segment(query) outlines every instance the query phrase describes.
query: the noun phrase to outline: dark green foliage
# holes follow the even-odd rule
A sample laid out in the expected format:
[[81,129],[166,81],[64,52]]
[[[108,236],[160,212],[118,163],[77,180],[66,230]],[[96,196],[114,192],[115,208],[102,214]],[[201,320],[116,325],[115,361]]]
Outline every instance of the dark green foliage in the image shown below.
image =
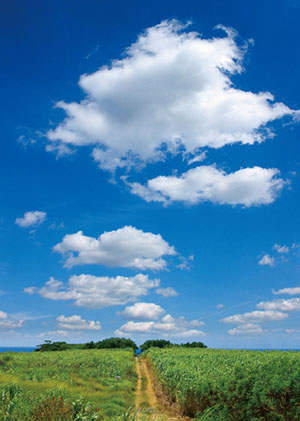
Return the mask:
[[164,348],[173,346],[173,345],[170,341],[161,339],[159,340],[148,340],[139,347],[144,351],[150,348],[155,347],[160,348]]
[[46,339],[44,344],[37,345],[38,348],[34,351],[38,352],[41,351],[41,352],[48,351],[61,351],[79,349],[79,350],[86,349],[120,349],[133,348],[134,352],[137,348],[135,342],[130,339],[112,337],[98,342],[94,342],[92,341],[88,343],[84,344],[68,344],[65,342],[52,342]]
[[100,349],[107,349],[116,348],[120,349],[133,348],[133,350],[137,350],[137,344],[136,346],[135,342],[130,339],[112,337],[112,338],[105,339],[96,343],[95,344],[95,348]]
[[181,344],[181,346],[189,348],[207,348],[207,347],[204,343],[200,342],[195,342],[195,341],[193,342],[188,342],[184,344]]

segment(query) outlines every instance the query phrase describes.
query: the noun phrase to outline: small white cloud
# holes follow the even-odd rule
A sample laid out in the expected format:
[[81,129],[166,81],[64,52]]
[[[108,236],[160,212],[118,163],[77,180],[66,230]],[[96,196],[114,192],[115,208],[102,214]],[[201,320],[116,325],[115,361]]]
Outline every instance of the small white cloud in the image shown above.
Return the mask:
[[73,275],[69,280],[68,284],[64,285],[63,283],[52,278],[41,288],[36,291],[43,297],[52,300],[73,300],[76,306],[97,309],[117,305],[123,305],[136,300],[140,297],[148,294],[148,289],[159,287],[159,279],[149,280],[148,275],[138,274],[133,277],[126,277],[122,276],[112,277],[99,277],[83,274],[81,275]]
[[193,158],[188,161],[188,165],[192,165],[194,163],[201,162],[205,160],[207,155],[207,152],[205,151],[201,153],[202,154],[197,155]]
[[161,295],[165,297],[172,297],[177,296],[179,295],[177,291],[171,287],[166,287],[168,288],[160,288],[155,291],[158,295]]
[[61,338],[79,336],[83,332],[79,331],[61,330],[52,330],[54,331],[49,331],[43,332],[37,336],[41,338],[47,337],[48,339],[49,337],[57,339]]
[[286,116],[294,117],[298,113],[282,103],[275,103],[272,94],[268,92],[255,93],[237,89],[230,78],[243,71],[242,63],[246,48],[239,47],[235,41],[235,31],[222,27],[227,37],[205,39],[196,32],[187,32],[187,26],[175,20],[162,22],[145,30],[132,45],[127,48],[122,59],[111,61],[109,66],[103,66],[93,74],[85,74],[80,77],[79,85],[86,95],[80,103],[59,101],[55,106],[64,110],[66,114],[65,120],[46,134],[49,141],[48,152],[57,149],[58,154],[69,153],[69,146],[81,146],[90,145],[94,148],[93,155],[101,168],[113,171],[119,167],[133,166],[137,161],[148,162],[163,160],[167,152],[199,155],[199,149],[205,147],[219,148],[225,145],[234,143],[249,144],[259,143],[274,136],[272,130],[266,127],[271,122]]
[[216,306],[217,310],[218,308],[219,310],[224,308],[224,304],[217,304]]
[[289,252],[289,248],[286,246],[285,245],[281,246],[277,244],[276,243],[273,247],[273,249],[277,251],[280,254],[288,254]]
[[37,290],[37,287],[32,286],[24,288],[23,292],[29,294],[29,295],[33,295]]
[[286,329],[285,332],[288,333],[293,333],[300,334],[300,329]]
[[29,212],[25,212],[23,217],[16,218],[15,223],[21,227],[25,228],[30,227],[36,227],[40,225],[45,221],[46,217],[46,213],[42,211],[27,211]]
[[119,314],[123,315],[124,318],[136,320],[156,320],[162,316],[165,312],[165,310],[160,306],[153,303],[146,303],[140,302],[142,303],[136,303],[132,306],[126,307],[124,311],[119,313]]
[[101,325],[99,321],[88,321],[83,319],[78,315],[74,315],[67,317],[63,315],[61,315],[57,317],[56,321],[56,325],[58,329],[63,330],[99,330],[101,329]]
[[159,234],[153,234],[149,232],[144,232],[131,226],[126,226],[115,231],[105,232],[96,238],[86,236],[80,231],[75,234],[68,234],[63,238],[62,242],[54,246],[54,250],[62,254],[65,258],[65,267],[71,267],[75,265],[92,264],[99,264],[111,267],[120,267],[137,268],[141,270],[149,269],[156,270],[165,268],[167,264],[163,257],[177,254],[174,248],[167,243]]
[[257,308],[267,310],[291,311],[300,311],[300,298],[293,298],[291,299],[278,299],[271,301],[269,301],[261,302],[257,304]]
[[262,334],[263,332],[263,330],[260,325],[253,323],[245,323],[247,324],[240,325],[235,328],[228,330],[228,333],[231,335],[253,335]]
[[275,262],[275,259],[268,254],[266,254],[259,260],[258,264],[261,265],[274,266]]
[[273,311],[270,310],[266,311],[254,311],[241,314],[238,314],[221,319],[222,323],[230,323],[241,324],[250,322],[266,322],[270,321],[283,320],[289,317],[289,315],[280,311]]
[[148,180],[145,186],[138,183],[125,182],[130,188],[132,193],[141,197],[148,202],[155,201],[162,202],[166,205],[176,201],[182,202],[193,205],[206,201],[219,204],[239,205],[243,205],[247,207],[273,203],[286,182],[279,175],[279,170],[272,168],[267,169],[259,167],[245,168],[232,173],[227,173],[213,165],[208,166],[199,166],[191,169],[179,176],[161,176]]
[[205,324],[201,321],[195,320],[189,322],[183,317],[175,318],[168,314],[159,321],[154,321],[140,322],[130,321],[123,325],[116,331],[116,335],[121,335],[128,336],[134,334],[153,335],[157,336],[161,336],[184,337],[190,337],[205,336],[204,332],[197,329],[192,329],[190,328],[202,326]]
[[286,288],[280,289],[277,291],[274,290],[272,291],[274,295],[286,294],[289,295],[296,295],[300,294],[300,287],[294,287],[290,288]]

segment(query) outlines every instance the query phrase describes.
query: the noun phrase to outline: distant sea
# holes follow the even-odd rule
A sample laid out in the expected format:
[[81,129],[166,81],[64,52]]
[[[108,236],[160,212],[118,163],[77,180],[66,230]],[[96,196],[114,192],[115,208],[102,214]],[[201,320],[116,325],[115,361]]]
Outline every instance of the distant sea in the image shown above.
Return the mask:
[[0,347],[0,352],[9,352],[7,351],[14,352],[30,352],[34,351],[35,347]]

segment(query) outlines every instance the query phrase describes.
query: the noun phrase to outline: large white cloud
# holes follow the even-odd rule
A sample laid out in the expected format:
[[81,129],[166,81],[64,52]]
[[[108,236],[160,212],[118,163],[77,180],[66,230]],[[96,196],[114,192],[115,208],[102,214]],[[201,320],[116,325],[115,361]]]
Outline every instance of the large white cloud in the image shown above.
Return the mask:
[[256,310],[258,311],[247,312],[247,313],[238,314],[221,319],[222,323],[228,323],[241,324],[250,322],[266,322],[270,321],[283,320],[289,317],[289,315],[280,311],[273,311],[269,310],[265,311],[260,311]]
[[36,227],[43,223],[45,220],[47,215],[45,212],[41,211],[27,211],[29,212],[25,212],[23,217],[16,218],[15,223],[21,227],[25,228],[30,227]]
[[272,291],[274,295],[286,294],[289,295],[296,295],[300,294],[300,287],[293,287],[289,288],[286,288],[280,289],[277,291],[274,290]]
[[134,305],[126,307],[123,312],[120,312],[123,316],[124,317],[128,319],[141,320],[156,320],[160,317],[165,313],[165,310],[160,306],[153,303],[147,303],[141,302],[139,303],[135,303]]
[[117,230],[103,233],[97,238],[86,236],[80,231],[74,234],[69,234],[64,237],[61,243],[54,246],[54,250],[66,256],[65,267],[71,267],[75,265],[90,264],[99,264],[111,267],[122,267],[137,268],[141,270],[150,269],[156,270],[166,268],[166,261],[161,257],[165,255],[176,255],[175,249],[171,246],[162,238],[160,234],[154,234],[137,229],[131,226],[126,226]]
[[175,318],[168,314],[158,321],[146,321],[142,322],[130,321],[120,327],[115,333],[116,335],[127,336],[138,334],[160,336],[187,337],[195,337],[203,336],[206,334],[204,332],[198,329],[195,329],[195,327],[199,327],[204,325],[203,321],[193,320],[190,322],[183,317]]
[[64,110],[66,114],[65,120],[47,134],[50,144],[47,150],[57,150],[60,155],[63,151],[70,152],[69,146],[93,145],[93,156],[102,168],[110,170],[130,165],[137,160],[145,162],[162,159],[165,154],[162,150],[174,153],[180,150],[199,155],[199,147],[209,147],[218,148],[231,143],[252,144],[274,136],[267,124],[286,115],[294,116],[295,112],[282,103],[275,103],[272,95],[268,92],[255,93],[238,89],[231,82],[230,76],[242,72],[242,61],[246,46],[240,47],[235,43],[233,31],[227,31],[227,37],[204,39],[197,32],[184,32],[184,26],[174,20],[164,22],[148,29],[126,50],[126,54],[122,59],[112,61],[111,66],[104,66],[94,73],[81,75],[79,85],[87,96],[79,103],[59,101],[56,106]]
[[261,302],[257,304],[257,308],[267,310],[273,310],[278,311],[276,310],[283,311],[300,311],[300,298],[293,298],[291,299],[278,299],[270,301]]
[[63,315],[61,315],[56,318],[56,325],[58,329],[63,330],[99,330],[101,329],[101,325],[99,321],[89,321],[85,320],[79,315],[74,315],[67,317]]
[[73,300],[76,306],[91,308],[102,308],[117,305],[123,305],[128,303],[134,301],[141,296],[147,295],[149,289],[159,287],[159,279],[149,280],[148,275],[138,274],[133,277],[115,276],[117,277],[99,277],[85,274],[71,276],[67,285],[52,278],[41,288],[36,290],[42,297],[53,300]]
[[212,165],[206,166],[203,165],[189,170],[180,176],[161,176],[148,180],[147,184],[125,182],[130,188],[132,193],[141,197],[148,202],[153,201],[158,201],[167,204],[174,201],[181,201],[190,204],[196,204],[202,201],[210,201],[214,203],[236,205],[240,204],[246,206],[268,204],[273,202],[285,184],[284,180],[278,176],[279,172],[275,169],[267,169],[259,167],[245,168],[228,174]]

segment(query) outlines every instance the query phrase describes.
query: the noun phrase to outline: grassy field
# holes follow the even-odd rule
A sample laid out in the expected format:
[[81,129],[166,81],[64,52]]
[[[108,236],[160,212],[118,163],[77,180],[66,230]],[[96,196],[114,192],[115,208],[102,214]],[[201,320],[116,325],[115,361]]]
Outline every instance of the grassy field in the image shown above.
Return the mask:
[[300,420],[300,352],[268,351],[244,351],[176,348],[165,349],[151,348],[147,353],[147,358],[150,362],[156,375],[162,384],[165,393],[170,401],[178,404],[183,414],[205,420],[228,421],[252,421],[256,420],[273,421],[291,421]]
[[137,378],[135,370],[135,363],[133,350],[76,350],[72,351],[29,353],[0,353],[0,421],[19,421],[48,420],[59,421],[66,420],[87,421],[107,418],[111,419],[116,418],[127,411],[129,406],[134,406],[134,394]]

